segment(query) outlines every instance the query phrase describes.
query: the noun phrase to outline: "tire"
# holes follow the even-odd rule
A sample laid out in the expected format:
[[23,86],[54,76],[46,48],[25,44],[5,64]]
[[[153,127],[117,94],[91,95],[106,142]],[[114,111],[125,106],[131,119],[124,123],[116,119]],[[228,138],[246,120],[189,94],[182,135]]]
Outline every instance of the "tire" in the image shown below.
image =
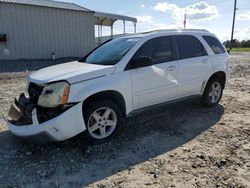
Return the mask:
[[101,100],[99,101],[95,101],[95,102],[88,105],[86,110],[84,114],[84,108],[83,111],[83,115],[86,127],[86,131],[83,132],[84,140],[91,144],[100,144],[109,140],[117,131],[117,130],[121,123],[121,113],[119,109],[116,104],[110,101],[105,100]]
[[208,107],[213,107],[219,103],[221,99],[223,92],[223,90],[222,81],[216,77],[214,77],[209,80],[204,91],[203,96],[203,104],[207,106]]

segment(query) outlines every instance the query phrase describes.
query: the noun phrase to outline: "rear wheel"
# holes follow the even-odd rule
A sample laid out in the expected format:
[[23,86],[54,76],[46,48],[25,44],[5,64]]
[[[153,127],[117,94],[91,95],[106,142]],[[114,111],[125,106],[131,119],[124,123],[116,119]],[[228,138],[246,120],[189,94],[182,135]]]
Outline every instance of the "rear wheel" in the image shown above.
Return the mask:
[[220,79],[216,78],[212,78],[207,84],[207,85],[203,94],[203,101],[206,106],[211,107],[216,106],[214,105],[218,104],[221,99],[223,91],[222,83]]
[[97,101],[92,104],[88,105],[88,106],[84,115],[85,122],[86,128],[87,129],[84,133],[84,139],[89,142],[95,144],[103,143],[113,136],[117,129],[120,123],[121,119],[121,113],[118,107],[113,102],[109,101]]

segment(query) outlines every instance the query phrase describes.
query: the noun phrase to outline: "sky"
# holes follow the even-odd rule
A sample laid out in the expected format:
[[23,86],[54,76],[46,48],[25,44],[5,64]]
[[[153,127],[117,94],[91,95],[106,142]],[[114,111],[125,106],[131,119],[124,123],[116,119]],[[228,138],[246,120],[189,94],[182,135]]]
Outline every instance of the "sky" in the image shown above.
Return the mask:
[[[136,17],[138,21],[137,26],[137,32],[142,32],[160,29],[178,29],[183,27],[184,14],[187,14],[186,28],[191,29],[206,29],[218,36],[221,41],[229,40],[231,36],[234,0],[126,0],[122,1],[116,0],[62,0],[60,1],[75,3],[86,8],[96,11],[119,14],[129,16]],[[237,7],[235,27],[235,38],[239,40],[245,40],[250,39],[250,0],[237,0]],[[123,33],[123,21],[117,21],[114,25],[114,33],[119,34]],[[133,33],[133,23],[126,22],[126,33]],[[110,28],[103,28],[103,35],[110,35]]]

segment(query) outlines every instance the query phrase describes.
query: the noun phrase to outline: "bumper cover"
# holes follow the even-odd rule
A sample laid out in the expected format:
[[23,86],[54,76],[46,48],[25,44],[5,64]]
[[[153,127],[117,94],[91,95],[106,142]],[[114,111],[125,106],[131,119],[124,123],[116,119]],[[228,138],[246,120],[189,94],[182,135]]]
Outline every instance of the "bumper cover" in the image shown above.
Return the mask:
[[22,126],[14,124],[12,121],[8,121],[7,125],[10,131],[15,135],[19,137],[22,137],[27,140],[32,141],[36,143],[38,142],[41,143],[46,143],[52,141],[61,141],[66,140],[82,132],[86,129],[82,114],[82,102],[81,102],[70,108],[58,116],[52,119],[40,124],[38,120],[37,111],[36,113],[36,108],[33,109],[32,114],[32,122],[31,124],[23,125]]

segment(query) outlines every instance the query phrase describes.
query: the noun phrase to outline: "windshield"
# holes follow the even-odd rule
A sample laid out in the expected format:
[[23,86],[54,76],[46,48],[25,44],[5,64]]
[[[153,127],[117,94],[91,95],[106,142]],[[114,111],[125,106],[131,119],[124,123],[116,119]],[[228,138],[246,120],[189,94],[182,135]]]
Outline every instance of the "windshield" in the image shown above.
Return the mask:
[[138,37],[132,37],[130,38],[121,38],[115,39],[101,46],[94,51],[85,59],[85,63],[91,64],[108,65],[114,65],[119,62],[126,53],[141,39]]

